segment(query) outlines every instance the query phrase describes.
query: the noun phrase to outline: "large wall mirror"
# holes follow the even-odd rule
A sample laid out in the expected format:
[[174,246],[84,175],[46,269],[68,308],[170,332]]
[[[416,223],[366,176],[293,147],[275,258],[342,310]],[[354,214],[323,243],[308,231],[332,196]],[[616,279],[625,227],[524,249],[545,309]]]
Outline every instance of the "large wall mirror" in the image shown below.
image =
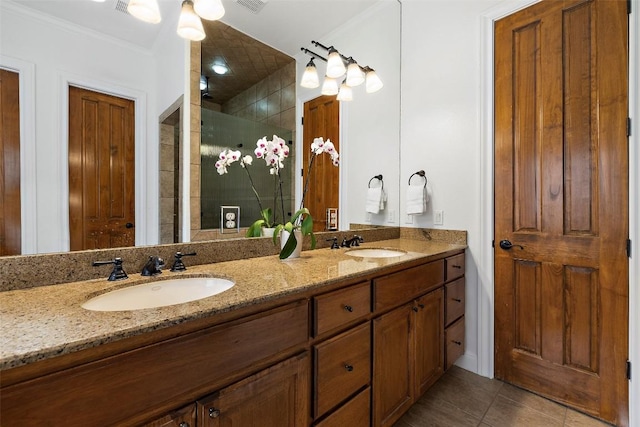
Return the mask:
[[[18,69],[23,80],[20,85],[22,109],[34,119],[21,127],[23,253],[59,252],[69,249],[68,99],[66,90],[71,85],[124,96],[135,102],[135,183],[135,242],[144,245],[176,240],[161,233],[161,202],[164,185],[161,179],[160,117],[186,93],[200,101],[202,123],[211,116],[210,127],[205,129],[191,115],[191,124],[180,123],[181,116],[174,116],[177,142],[184,144],[196,129],[205,137],[198,151],[200,166],[184,168],[178,186],[189,179],[191,192],[173,205],[183,217],[188,215],[192,230],[220,230],[218,206],[243,202],[214,200],[221,187],[206,178],[226,179],[231,191],[243,181],[229,176],[220,176],[202,159],[218,155],[218,149],[228,147],[253,152],[258,134],[270,138],[276,133],[290,143],[292,155],[287,177],[289,213],[300,200],[302,183],[301,118],[304,104],[320,96],[320,89],[302,89],[298,83],[309,57],[300,51],[301,47],[311,48],[314,39],[376,69],[386,86],[374,95],[356,88],[353,101],[340,103],[340,136],[339,229],[347,229],[352,225],[399,226],[400,37],[401,5],[397,0],[343,1],[271,0],[257,14],[234,1],[223,0],[227,13],[217,25],[263,44],[291,60],[248,86],[243,86],[221,103],[209,98],[219,84],[228,89],[236,85],[210,81],[209,91],[192,90],[189,69],[193,56],[188,45],[175,34],[179,1],[160,0],[163,24],[153,29],[122,13],[111,0],[101,3],[60,0],[48,1],[2,0],[0,66],[6,69]],[[229,114],[229,102],[236,103],[257,87],[275,79],[278,75],[280,92],[268,90],[274,105],[253,106],[255,114],[250,118],[248,102],[243,112]],[[375,215],[365,211],[366,190],[373,176],[383,174],[387,200],[386,209]],[[230,120],[225,126],[235,129],[225,144],[209,144],[205,133],[213,135],[220,120]],[[201,64],[205,68],[215,60],[216,51],[203,42]],[[256,219],[249,206],[241,210],[246,218]],[[268,108],[262,119],[257,108]],[[221,237],[203,233],[200,239]],[[316,60],[321,75],[325,64]],[[231,49],[238,37],[227,40]],[[246,49],[249,62],[255,51]],[[199,199],[200,207],[193,205],[194,197]],[[241,69],[232,70],[240,77]],[[279,113],[272,113],[278,103]]]

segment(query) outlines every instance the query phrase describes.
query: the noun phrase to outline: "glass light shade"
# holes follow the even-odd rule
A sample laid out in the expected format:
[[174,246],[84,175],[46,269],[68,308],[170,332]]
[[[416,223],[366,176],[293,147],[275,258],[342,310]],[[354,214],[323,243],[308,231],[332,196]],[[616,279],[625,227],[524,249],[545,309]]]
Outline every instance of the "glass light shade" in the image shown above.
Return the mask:
[[366,74],[366,93],[372,93],[376,92],[383,87],[383,83],[374,70],[369,70]]
[[352,62],[347,66],[347,71],[346,82],[348,86],[353,87],[357,86],[365,82],[365,74],[356,62]]
[[194,0],[194,4],[193,6],[196,13],[202,18],[208,20],[217,20],[223,17],[225,13],[224,5],[223,7],[221,0]]
[[319,85],[319,79],[316,67],[312,59],[307,65],[304,72],[302,76],[300,86],[307,88],[317,88]]
[[353,93],[352,88],[347,85],[346,83],[342,83],[342,84],[337,95],[337,100],[340,101],[352,101],[353,99]]
[[180,14],[177,32],[179,36],[192,41],[202,41],[205,37],[205,33],[199,16],[195,14],[193,7],[193,2],[190,0],[185,0],[182,4],[182,9]]
[[223,75],[227,73],[229,70],[229,69],[225,64],[217,63],[212,66],[212,70],[217,74],[219,75]]
[[332,78],[336,78],[340,77],[345,74],[346,70],[342,59],[338,51],[334,50],[330,50],[327,61],[327,68],[326,75]]
[[321,91],[322,95],[337,95],[339,91],[338,79],[327,77],[325,77],[322,87]]
[[146,22],[153,23],[158,23],[161,21],[161,17],[157,0],[131,0],[127,6],[127,10],[130,14],[136,18]]
[[200,78],[200,82],[199,87],[201,91],[206,89],[207,86],[207,82],[205,76],[201,76]]

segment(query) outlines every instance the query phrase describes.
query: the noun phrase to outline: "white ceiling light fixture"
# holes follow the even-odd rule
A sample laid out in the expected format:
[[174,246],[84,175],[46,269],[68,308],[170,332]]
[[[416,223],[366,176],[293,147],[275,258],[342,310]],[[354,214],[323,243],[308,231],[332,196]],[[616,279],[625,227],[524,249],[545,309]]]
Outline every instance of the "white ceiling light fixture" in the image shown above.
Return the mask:
[[210,20],[218,20],[224,16],[225,10],[221,0],[194,0],[194,9],[197,14],[203,19]]
[[177,33],[179,36],[192,41],[202,41],[205,37],[205,33],[199,16],[195,12],[193,8],[193,2],[190,0],[184,0],[183,2],[178,24]]
[[212,65],[212,69],[215,73],[219,75],[223,75],[228,73],[229,69],[227,65],[222,63],[214,63],[216,64]]
[[126,10],[133,16],[145,22],[156,24],[161,22],[161,17],[157,0],[130,0]]
[[[372,68],[368,66],[360,66],[355,59],[343,55],[333,46],[328,47],[316,41],[311,41],[314,46],[322,48],[328,52],[328,57],[325,58],[314,52],[302,46],[301,50],[312,57],[306,67],[300,83],[301,86],[307,88],[315,88],[319,86],[319,81],[314,80],[314,72],[317,80],[317,71],[313,59],[318,59],[327,62],[326,74],[322,86],[321,93],[324,95],[337,95],[338,101],[351,101],[353,98],[353,88],[366,82],[366,93],[373,93],[379,91],[383,86],[382,81]],[[342,79],[342,84],[337,83]]]

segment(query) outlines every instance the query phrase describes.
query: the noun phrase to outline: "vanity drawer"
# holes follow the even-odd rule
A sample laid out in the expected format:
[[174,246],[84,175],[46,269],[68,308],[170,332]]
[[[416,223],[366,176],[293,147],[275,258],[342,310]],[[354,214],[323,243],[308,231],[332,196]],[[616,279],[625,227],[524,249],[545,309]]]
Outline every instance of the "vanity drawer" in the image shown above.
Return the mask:
[[453,282],[449,283],[445,286],[445,296],[446,300],[445,311],[445,327],[460,317],[465,313],[465,278],[460,278]]
[[315,322],[314,323],[314,336],[318,336],[328,331],[353,323],[367,315],[371,312],[371,292],[369,282],[364,282],[359,284],[322,295],[313,298]]
[[465,257],[464,253],[462,254],[446,258],[445,260],[446,268],[446,281],[449,281],[455,279],[464,275],[465,271]]
[[315,425],[317,427],[338,427],[342,426],[357,427],[368,427],[371,425],[370,416],[370,402],[371,388],[367,387],[321,422]]
[[316,418],[331,409],[370,382],[371,359],[370,342],[370,321],[345,332],[318,345],[314,346],[315,374],[315,384],[314,417]]
[[394,307],[405,303],[420,295],[429,291],[441,285],[444,281],[444,260],[439,260],[402,271],[374,279],[373,283],[374,289],[374,307],[376,311]]
[[445,329],[446,351],[445,370],[449,369],[458,358],[464,354],[465,323],[464,322],[465,318],[463,317]]

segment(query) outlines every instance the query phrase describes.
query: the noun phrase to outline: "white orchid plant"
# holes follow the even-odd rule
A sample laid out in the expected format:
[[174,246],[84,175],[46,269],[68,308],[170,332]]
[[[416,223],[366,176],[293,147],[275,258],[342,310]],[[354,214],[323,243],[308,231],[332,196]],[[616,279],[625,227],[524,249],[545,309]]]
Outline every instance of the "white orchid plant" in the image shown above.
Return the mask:
[[250,182],[252,190],[258,203],[261,215],[261,218],[256,221],[247,229],[246,237],[257,237],[261,236],[263,227],[271,228],[275,226],[278,195],[280,197],[282,217],[284,220],[284,203],[282,195],[282,183],[280,171],[284,166],[284,160],[289,156],[289,149],[284,140],[275,134],[270,142],[265,136],[258,140],[254,152],[256,159],[263,159],[269,168],[270,173],[274,178],[273,210],[271,207],[264,208],[248,168],[246,167],[252,164],[253,158],[249,155],[242,156],[240,151],[228,150],[222,151],[219,155],[219,159],[215,164],[217,171],[221,176],[228,172],[228,167],[234,162],[239,161],[241,165],[246,172]]
[[326,142],[322,137],[314,138],[311,148],[312,153],[310,157],[305,182],[303,188],[303,193],[300,208],[292,217],[288,223],[277,225],[273,237],[274,245],[277,241],[277,237],[282,229],[289,232],[289,236],[279,255],[280,259],[284,259],[290,256],[297,246],[297,240],[293,231],[296,229],[300,229],[302,235],[308,235],[311,239],[311,249],[314,249],[316,245],[316,239],[313,233],[313,219],[308,209],[304,207],[304,202],[308,189],[311,172],[316,156],[326,153],[330,155],[334,166],[339,166],[339,154],[335,148],[334,144],[328,138]]

